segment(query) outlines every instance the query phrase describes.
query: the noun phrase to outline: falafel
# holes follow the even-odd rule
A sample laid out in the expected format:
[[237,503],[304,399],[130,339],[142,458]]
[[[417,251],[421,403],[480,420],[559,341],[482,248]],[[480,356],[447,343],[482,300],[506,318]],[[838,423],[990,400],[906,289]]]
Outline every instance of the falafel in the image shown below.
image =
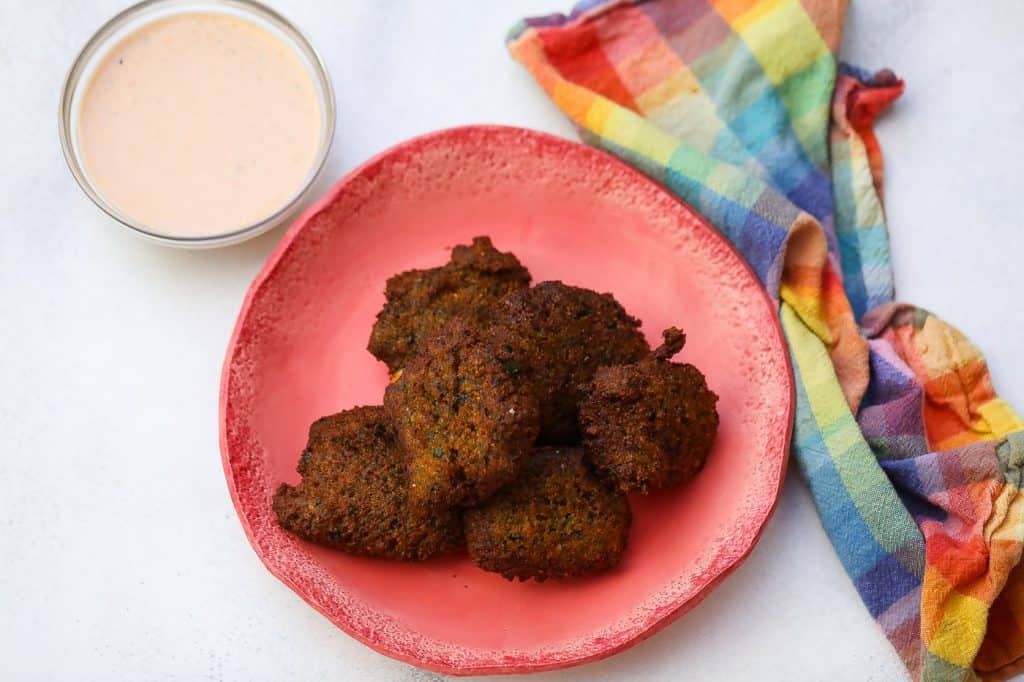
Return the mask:
[[441,509],[480,503],[517,476],[537,437],[540,417],[536,399],[527,385],[506,370],[468,322],[453,319],[414,356],[385,391],[384,405],[407,459],[410,505],[425,509]]
[[571,448],[541,448],[534,451],[520,476],[484,505],[465,511],[465,524],[467,546],[471,559],[484,570],[500,573],[507,579],[544,581],[548,578],[568,578],[610,569],[619,564],[625,548],[631,520],[631,510],[624,494],[601,484],[585,465],[582,449]]
[[368,350],[376,357],[386,363],[390,371],[394,372],[403,367],[409,357],[416,354],[428,339],[437,332],[451,319],[462,318],[476,324],[486,322],[492,305],[508,292],[528,287],[532,276],[513,254],[501,252],[494,248],[489,237],[475,237],[470,246],[461,245],[454,247],[449,264],[431,269],[406,271],[388,278],[385,289],[386,303],[378,315],[370,336]]
[[622,306],[609,294],[567,285],[559,281],[548,281],[531,288],[510,292],[496,305],[487,337],[500,361],[510,372],[520,374],[533,388],[538,400],[541,416],[539,443],[549,445],[579,444],[579,433],[577,420],[580,385],[590,380],[599,366],[636,362],[651,351],[639,328],[641,322],[626,313]]
[[409,560],[422,560],[451,553],[464,545],[461,521],[458,512],[443,510],[425,516],[408,507],[406,499],[407,481],[404,455],[398,448],[381,406],[356,408],[317,420],[310,428],[309,440],[297,468],[303,479],[297,486],[282,484],[274,495],[273,508],[282,527],[306,540],[355,554]]
[[708,387],[704,376],[694,365],[671,362],[670,358],[682,350],[686,336],[676,327],[663,331],[664,344],[647,357],[636,363],[603,367],[597,370],[592,382],[583,388],[584,395],[579,410],[584,450],[588,460],[602,481],[627,493],[674,486],[690,480],[704,465],[713,445],[719,422],[716,404],[718,397]]

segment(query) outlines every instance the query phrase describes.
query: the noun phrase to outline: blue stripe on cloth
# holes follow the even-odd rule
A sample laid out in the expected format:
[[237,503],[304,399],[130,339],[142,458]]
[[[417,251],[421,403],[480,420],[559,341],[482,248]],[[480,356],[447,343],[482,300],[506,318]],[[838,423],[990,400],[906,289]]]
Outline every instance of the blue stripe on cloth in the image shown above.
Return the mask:
[[920,579],[909,572],[906,567],[891,555],[885,555],[881,560],[859,578],[854,581],[857,589],[874,619],[887,610],[902,597],[918,587],[920,583]]
[[911,459],[881,461],[881,465],[900,495],[901,500],[909,512],[918,522],[927,519],[944,522],[949,515],[946,511],[930,502],[925,496],[925,483],[920,477],[916,461]]

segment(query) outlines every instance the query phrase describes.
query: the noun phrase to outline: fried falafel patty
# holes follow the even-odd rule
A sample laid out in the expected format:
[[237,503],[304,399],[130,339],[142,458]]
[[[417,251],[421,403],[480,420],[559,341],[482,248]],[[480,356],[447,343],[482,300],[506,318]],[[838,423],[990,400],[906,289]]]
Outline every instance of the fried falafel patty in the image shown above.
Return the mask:
[[596,473],[606,483],[626,492],[641,491],[678,485],[691,479],[703,466],[713,445],[719,421],[716,409],[717,396],[709,389],[702,373],[695,366],[669,361],[685,344],[685,335],[675,327],[663,332],[665,343],[649,356],[636,363],[604,367],[598,369],[580,404],[580,422],[585,452]]
[[485,570],[499,573],[510,580],[565,578],[610,569],[619,563],[625,549],[632,514],[625,495],[601,484],[584,463],[582,450],[578,448],[540,448],[533,453],[519,477],[482,506],[465,511],[465,526],[468,551],[474,562]]
[[539,442],[543,444],[578,444],[577,405],[580,398],[579,386],[590,380],[599,366],[636,362],[647,355],[650,349],[639,329],[640,322],[626,313],[622,306],[610,295],[564,284],[559,281],[551,281],[508,294],[496,305],[487,334],[488,341],[503,364],[510,372],[523,374],[536,393],[541,413],[541,427]]
[[453,320],[425,344],[421,354],[414,357],[385,392],[384,405],[407,459],[410,504],[418,508],[436,509],[475,504],[487,499],[500,487],[515,479],[533,447],[539,428],[538,403],[529,387],[506,371],[474,329],[465,321]]
[[513,254],[497,251],[488,236],[474,238],[471,246],[460,245],[453,249],[450,262],[443,266],[425,270],[410,270],[388,278],[385,289],[386,303],[378,315],[369,339],[368,350],[394,372],[403,367],[407,359],[418,351],[424,343],[451,319],[462,318],[477,324],[487,321],[492,304],[511,291],[528,287],[531,279],[530,274]]
[[281,526],[307,540],[355,554],[409,560],[422,560],[453,552],[464,544],[459,513],[445,510],[430,514],[419,514],[407,504],[407,481],[404,455],[398,448],[382,407],[360,407],[320,419],[312,424],[308,442],[297,468],[303,479],[297,486],[282,484],[274,496],[273,507]]

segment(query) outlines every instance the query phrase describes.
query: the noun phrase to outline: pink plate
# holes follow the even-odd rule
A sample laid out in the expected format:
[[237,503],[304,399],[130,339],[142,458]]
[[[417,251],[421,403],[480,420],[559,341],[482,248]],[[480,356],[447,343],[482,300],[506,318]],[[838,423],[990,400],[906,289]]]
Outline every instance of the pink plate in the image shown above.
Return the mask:
[[[457,674],[526,672],[565,667],[609,656],[649,636],[691,608],[750,553],[775,506],[786,465],[793,408],[793,387],[788,357],[773,304],[739,254],[701,218],[658,185],[607,154],[570,141],[522,129],[478,125],[438,132],[400,144],[347,175],[291,227],[250,287],[229,345],[222,377],[220,419],[223,465],[233,500],[251,544],[270,571],[343,630],[382,653],[427,669]],[[296,482],[295,465],[313,419],[357,405],[380,404],[388,373],[365,349],[387,277],[403,270],[443,264],[452,246],[489,234],[498,248],[516,253],[538,281],[552,279],[614,293],[655,344],[663,328],[677,324],[689,333],[681,359],[702,368],[720,399],[721,431],[705,470],[687,487],[633,499],[634,522],[623,564],[610,574],[568,582],[512,583],[476,568],[465,556],[416,564],[353,557],[300,541],[280,529],[271,510],[271,495],[280,481]]]

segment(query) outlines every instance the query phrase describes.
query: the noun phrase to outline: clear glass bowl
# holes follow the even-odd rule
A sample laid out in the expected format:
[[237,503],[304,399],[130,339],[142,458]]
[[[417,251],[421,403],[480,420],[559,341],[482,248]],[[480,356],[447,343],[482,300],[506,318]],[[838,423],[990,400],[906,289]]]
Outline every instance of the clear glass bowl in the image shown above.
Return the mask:
[[[333,89],[324,63],[307,38],[293,24],[270,8],[251,0],[145,0],[122,11],[101,27],[87,42],[71,66],[62,90],[59,114],[59,134],[63,152],[71,173],[82,189],[94,203],[116,221],[143,237],[161,244],[186,248],[206,248],[236,243],[256,236],[280,224],[294,215],[321,172],[328,156],[335,128],[335,105]],[[293,50],[312,76],[321,111],[321,134],[316,158],[301,188],[282,206],[260,221],[242,228],[200,237],[172,237],[125,214],[102,196],[89,177],[81,158],[78,124],[81,99],[94,71],[109,51],[125,37],[142,26],[164,17],[191,12],[212,12],[233,15],[250,21],[267,30]]]

